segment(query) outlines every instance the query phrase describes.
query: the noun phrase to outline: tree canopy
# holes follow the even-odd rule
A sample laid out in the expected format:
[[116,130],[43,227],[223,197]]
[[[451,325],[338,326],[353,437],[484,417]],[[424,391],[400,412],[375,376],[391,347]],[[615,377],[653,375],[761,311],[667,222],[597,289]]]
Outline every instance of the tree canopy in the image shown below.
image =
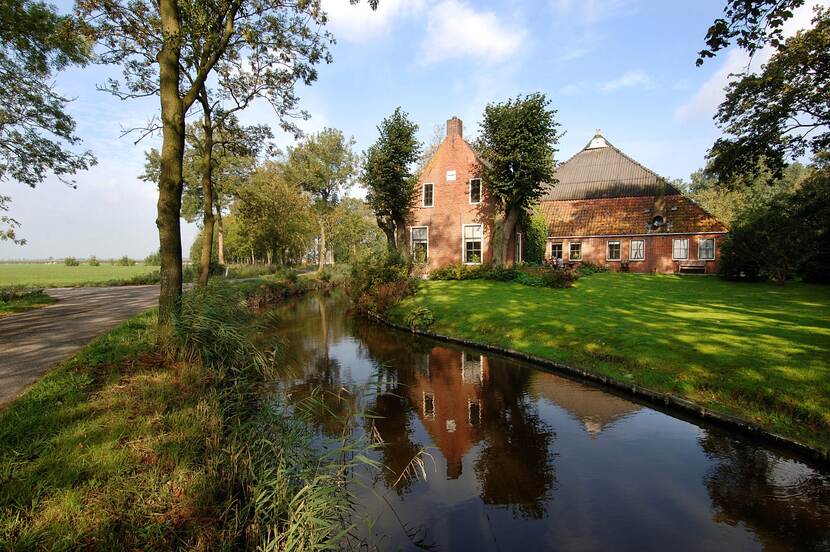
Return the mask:
[[557,131],[556,110],[549,108],[550,102],[543,93],[534,93],[524,97],[520,96],[502,103],[491,103],[486,106],[477,147],[484,161],[481,170],[488,190],[504,215],[501,237],[495,245],[495,263],[505,263],[508,237],[514,235],[516,224],[522,215],[529,212],[542,194],[544,183],[553,183],[554,178],[556,146],[560,137]]
[[405,253],[407,246],[405,236],[406,221],[414,204],[418,177],[415,168],[420,159],[422,145],[415,136],[419,126],[410,120],[408,114],[398,107],[390,116],[384,119],[378,127],[379,136],[376,142],[364,153],[365,160],[361,179],[368,189],[367,200],[375,215],[378,225],[386,235],[389,248]]
[[815,27],[805,30],[786,40],[758,74],[748,74],[728,86],[726,98],[719,108],[716,119],[726,135],[715,142],[709,154],[712,164],[712,170],[723,182],[730,183],[742,174],[754,172],[762,163],[772,170],[775,176],[779,176],[787,161],[809,153],[814,155],[830,148],[830,41],[830,11],[818,9],[814,21]]

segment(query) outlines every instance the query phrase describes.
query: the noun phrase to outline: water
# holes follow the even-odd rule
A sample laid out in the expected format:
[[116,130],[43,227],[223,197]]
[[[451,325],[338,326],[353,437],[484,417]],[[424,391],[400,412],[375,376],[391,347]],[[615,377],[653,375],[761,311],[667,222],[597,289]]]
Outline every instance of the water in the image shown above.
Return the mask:
[[[830,473],[725,430],[696,425],[593,387],[546,372],[514,360],[408,335],[348,314],[346,300],[336,295],[303,298],[276,309],[280,320],[270,337],[284,341],[286,373],[281,383],[296,398],[319,386],[342,398],[330,400],[332,410],[344,409],[356,402],[383,417],[374,422],[386,445],[376,455],[387,469],[370,474],[358,488],[360,517],[373,520],[373,525],[360,524],[359,530],[370,546],[382,549],[493,550],[830,550]],[[426,479],[399,477],[422,448]],[[334,436],[341,430],[335,417],[320,419],[320,431]]]

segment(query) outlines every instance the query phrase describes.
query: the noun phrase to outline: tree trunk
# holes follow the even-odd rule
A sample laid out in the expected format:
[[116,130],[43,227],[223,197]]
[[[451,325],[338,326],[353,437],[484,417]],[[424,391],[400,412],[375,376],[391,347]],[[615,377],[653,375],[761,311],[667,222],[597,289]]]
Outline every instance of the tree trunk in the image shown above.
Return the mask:
[[326,236],[325,221],[321,217],[320,224],[320,238],[319,242],[318,265],[318,271],[323,271],[326,259]]
[[205,87],[203,86],[199,94],[199,98],[203,111],[203,122],[204,140],[202,146],[202,168],[201,183],[203,194],[203,230],[200,273],[198,283],[199,287],[204,288],[209,281],[213,243],[214,223],[213,206],[214,202],[213,193],[212,171],[213,129],[213,124],[211,114],[211,108]]
[[162,141],[159,182],[159,197],[157,205],[157,224],[160,242],[160,263],[159,327],[158,338],[163,341],[169,334],[172,317],[179,311],[182,289],[182,253],[180,227],[182,184],[182,167],[185,133],[185,109],[179,93],[179,67],[181,27],[177,0],[161,0],[159,5],[164,42],[157,56],[159,67],[159,89],[162,125]]
[[507,265],[507,255],[511,237],[515,235],[515,230],[520,214],[518,209],[511,208],[507,210],[502,227],[503,236],[501,240],[494,244],[494,263],[498,265]]
[[377,223],[379,227],[383,232],[387,239],[387,244],[390,251],[397,249],[396,243],[395,230],[394,223],[388,219],[384,217],[376,216]]
[[409,252],[408,241],[406,238],[406,219],[399,219],[395,221],[395,236],[397,249],[403,259],[408,261]]
[[221,206],[217,204],[216,207],[216,215],[217,237],[217,247],[218,259],[219,265],[225,266],[224,241],[223,219],[222,217]]

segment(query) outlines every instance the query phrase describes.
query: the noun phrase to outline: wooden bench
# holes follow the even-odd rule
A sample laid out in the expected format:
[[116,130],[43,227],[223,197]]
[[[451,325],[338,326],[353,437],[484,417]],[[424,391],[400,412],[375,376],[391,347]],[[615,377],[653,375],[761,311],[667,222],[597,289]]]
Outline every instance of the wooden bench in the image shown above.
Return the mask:
[[701,274],[706,273],[706,260],[685,260],[683,261],[678,261],[678,273],[690,273]]

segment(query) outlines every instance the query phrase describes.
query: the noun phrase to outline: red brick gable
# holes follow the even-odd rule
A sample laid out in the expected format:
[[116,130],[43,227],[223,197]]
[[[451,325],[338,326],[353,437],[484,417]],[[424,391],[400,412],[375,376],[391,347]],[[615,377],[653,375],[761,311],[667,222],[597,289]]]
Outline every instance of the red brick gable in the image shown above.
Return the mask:
[[[694,233],[711,233],[726,232],[728,228],[687,197],[680,195],[671,195],[660,198],[652,196],[556,201],[541,201],[540,210],[547,222],[549,236],[563,237],[568,236],[624,235],[635,234]],[[649,224],[658,213],[665,218],[665,224],[657,229],[650,229]]]

